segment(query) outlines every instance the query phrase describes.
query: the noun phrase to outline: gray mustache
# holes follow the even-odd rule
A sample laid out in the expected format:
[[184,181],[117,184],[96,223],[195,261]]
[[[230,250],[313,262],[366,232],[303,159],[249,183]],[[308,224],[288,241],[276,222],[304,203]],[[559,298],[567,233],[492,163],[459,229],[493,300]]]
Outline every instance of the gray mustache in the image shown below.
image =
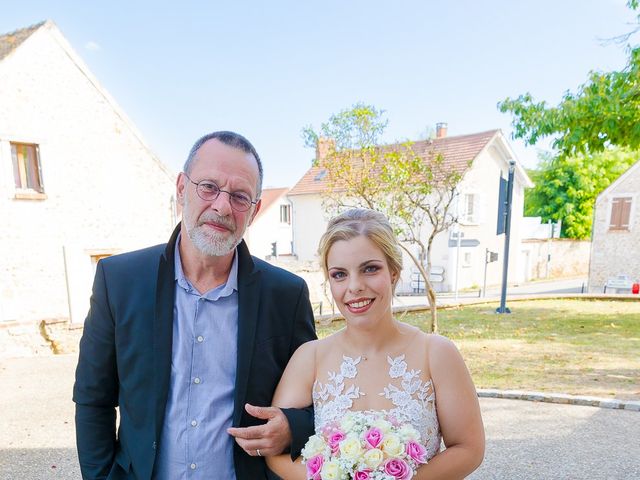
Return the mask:
[[235,224],[231,219],[211,213],[205,213],[199,217],[198,225],[200,226],[206,222],[213,222],[224,226],[232,231],[235,231]]

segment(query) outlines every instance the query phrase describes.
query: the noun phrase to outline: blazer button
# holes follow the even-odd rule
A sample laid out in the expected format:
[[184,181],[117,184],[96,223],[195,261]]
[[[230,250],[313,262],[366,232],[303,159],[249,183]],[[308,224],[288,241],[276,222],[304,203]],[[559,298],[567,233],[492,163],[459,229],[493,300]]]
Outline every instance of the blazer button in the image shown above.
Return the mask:
[[157,446],[156,442],[154,441],[152,445],[152,447],[155,451],[156,450],[156,446]]

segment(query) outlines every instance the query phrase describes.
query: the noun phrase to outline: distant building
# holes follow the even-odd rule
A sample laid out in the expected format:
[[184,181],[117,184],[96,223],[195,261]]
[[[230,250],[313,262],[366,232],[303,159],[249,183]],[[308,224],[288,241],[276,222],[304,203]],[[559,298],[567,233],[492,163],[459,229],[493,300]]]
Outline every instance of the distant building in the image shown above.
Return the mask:
[[590,266],[589,271],[589,292],[603,292],[605,285],[609,284],[608,292],[628,292],[634,282],[640,282],[640,160],[625,172],[597,197],[594,212]]
[[261,197],[262,201],[261,207],[252,224],[248,229],[244,237],[253,255],[263,259],[274,260],[282,256],[292,256],[292,211],[291,204],[287,197],[288,188],[268,188],[263,190]]
[[[504,249],[504,235],[496,235],[500,177],[507,178],[510,160],[516,160],[515,155],[501,131],[495,130],[473,134],[446,137],[446,128],[439,126],[437,137],[432,140],[415,142],[412,147],[424,156],[426,162],[435,154],[442,154],[448,167],[464,173],[459,186],[459,205],[453,209],[459,212],[460,225],[438,235],[434,241],[432,256],[434,287],[440,291],[452,291],[456,284],[459,289],[483,286],[487,251],[497,252],[500,261],[489,263],[486,267],[488,284],[497,284],[501,280]],[[327,188],[325,172],[320,166],[311,167],[287,195],[293,206],[293,252],[301,262],[316,260],[318,242],[327,225],[328,215],[322,204],[322,194]],[[533,186],[523,167],[516,162],[513,196],[511,239],[510,246],[510,281],[521,281],[524,276],[520,260],[521,235],[520,228],[522,222],[524,201],[524,189]],[[397,289],[397,293],[413,293],[420,289],[413,264],[409,257],[405,255],[403,275]],[[460,243],[456,239],[456,231],[459,227],[462,234]]]
[[88,310],[90,291],[96,262],[104,256],[166,241],[176,222],[175,193],[175,176],[149,149],[131,122],[74,51],[53,22],[48,21],[0,36],[0,215],[3,220],[0,243],[3,254],[0,258],[0,321],[33,321],[58,318],[82,322]]

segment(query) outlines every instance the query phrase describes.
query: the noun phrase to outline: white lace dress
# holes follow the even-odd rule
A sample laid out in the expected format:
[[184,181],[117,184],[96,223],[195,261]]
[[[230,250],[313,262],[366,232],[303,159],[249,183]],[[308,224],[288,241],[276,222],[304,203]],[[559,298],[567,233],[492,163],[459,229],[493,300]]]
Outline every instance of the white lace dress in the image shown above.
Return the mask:
[[427,460],[436,455],[440,449],[441,437],[435,406],[435,394],[431,380],[423,381],[420,376],[421,370],[409,370],[403,354],[395,358],[387,357],[389,365],[388,375],[391,380],[382,392],[363,392],[357,384],[358,366],[362,360],[362,357],[353,358],[344,356],[338,372],[328,372],[328,381],[323,384],[316,378],[312,392],[315,414],[315,431],[320,432],[326,425],[340,420],[347,412],[352,410],[353,401],[365,395],[377,393],[390,401],[389,408],[381,411],[387,416],[394,418],[401,423],[410,423],[420,434],[422,444],[427,448]]

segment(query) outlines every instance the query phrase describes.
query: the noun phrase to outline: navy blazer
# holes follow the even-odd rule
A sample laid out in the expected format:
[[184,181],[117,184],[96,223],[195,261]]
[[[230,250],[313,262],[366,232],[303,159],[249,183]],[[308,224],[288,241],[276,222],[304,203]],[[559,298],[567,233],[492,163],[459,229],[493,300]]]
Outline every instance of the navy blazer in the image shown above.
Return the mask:
[[[151,479],[163,422],[170,378],[175,287],[174,251],[179,228],[179,224],[168,243],[103,259],[98,263],[88,315],[84,325],[73,395],[76,406],[76,431],[79,460],[84,479]],[[244,241],[238,247],[238,350],[233,422],[233,426],[248,426],[263,423],[244,412],[245,402],[260,406],[270,405],[275,388],[290,357],[302,343],[316,338],[313,317],[306,284],[300,277],[251,256]],[[263,458],[249,456],[234,442],[234,461],[238,480],[268,479],[268,471]],[[294,438],[291,451],[299,450],[313,431],[312,411],[286,411]],[[116,434],[116,407],[119,407],[120,423]]]

